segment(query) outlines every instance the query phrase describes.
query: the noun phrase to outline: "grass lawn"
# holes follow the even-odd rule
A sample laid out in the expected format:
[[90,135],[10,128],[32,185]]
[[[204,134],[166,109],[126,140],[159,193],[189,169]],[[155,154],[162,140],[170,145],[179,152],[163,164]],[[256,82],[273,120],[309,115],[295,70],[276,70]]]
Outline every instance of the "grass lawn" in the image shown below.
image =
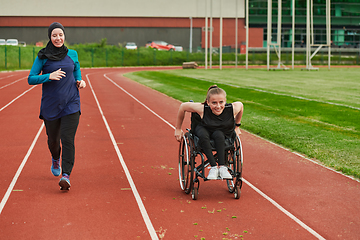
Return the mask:
[[360,73],[360,68],[332,68],[329,72],[328,68],[322,68],[318,71],[302,71],[298,69],[286,71],[268,71],[264,69],[207,69],[187,69],[163,71],[144,71],[131,73],[124,75],[132,79],[166,94],[181,101],[195,100],[199,102],[205,99],[207,88],[215,83],[227,91],[227,102],[240,101],[244,102],[244,115],[242,121],[242,128],[285,147],[321,162],[325,165],[331,167],[348,175],[360,178],[360,81],[358,77]]

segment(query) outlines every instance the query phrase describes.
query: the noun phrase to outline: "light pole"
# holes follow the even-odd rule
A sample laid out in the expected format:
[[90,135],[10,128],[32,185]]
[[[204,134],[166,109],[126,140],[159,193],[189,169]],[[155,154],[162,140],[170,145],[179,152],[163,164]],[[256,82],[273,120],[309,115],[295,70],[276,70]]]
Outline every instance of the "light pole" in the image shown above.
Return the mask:
[[192,17],[190,17],[190,37],[189,48],[189,52],[192,53],[192,36],[193,38],[192,34],[193,30],[193,26]]

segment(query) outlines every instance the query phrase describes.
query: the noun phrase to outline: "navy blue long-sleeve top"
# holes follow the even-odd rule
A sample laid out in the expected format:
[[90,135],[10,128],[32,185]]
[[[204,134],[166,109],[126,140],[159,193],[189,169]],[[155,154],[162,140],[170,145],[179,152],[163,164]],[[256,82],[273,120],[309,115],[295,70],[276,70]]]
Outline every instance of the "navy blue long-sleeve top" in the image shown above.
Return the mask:
[[[42,94],[40,112],[40,118],[51,121],[73,113],[80,112],[80,97],[76,82],[81,80],[81,72],[77,52],[69,49],[67,55],[64,59],[57,61],[46,59],[41,59],[37,57],[35,60],[28,77],[28,84],[33,85],[42,84]],[[59,80],[49,80],[50,73],[60,69],[67,75]]]

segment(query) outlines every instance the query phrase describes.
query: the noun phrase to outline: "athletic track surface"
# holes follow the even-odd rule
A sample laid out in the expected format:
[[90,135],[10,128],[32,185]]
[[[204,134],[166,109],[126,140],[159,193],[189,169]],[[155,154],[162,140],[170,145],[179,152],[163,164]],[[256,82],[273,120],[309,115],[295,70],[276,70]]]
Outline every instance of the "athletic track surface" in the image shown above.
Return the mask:
[[[180,102],[123,77],[122,73],[156,68],[113,68],[109,69],[82,69],[82,75],[88,86],[81,90],[82,113],[76,139],[76,156],[75,165],[71,178],[71,188],[69,192],[60,191],[58,185],[59,177],[52,176],[50,169],[50,156],[47,146],[45,129],[38,118],[41,95],[41,86],[28,86],[27,81],[28,71],[0,73],[0,226],[0,239],[185,239],[307,239],[360,239],[360,183],[251,134],[244,131],[241,137],[244,154],[244,182],[240,199],[236,200],[233,195],[228,192],[225,181],[201,181],[198,200],[194,201],[180,189],[178,178],[178,143],[174,138],[174,128],[177,112]],[[184,130],[189,124],[188,116],[184,124]]]

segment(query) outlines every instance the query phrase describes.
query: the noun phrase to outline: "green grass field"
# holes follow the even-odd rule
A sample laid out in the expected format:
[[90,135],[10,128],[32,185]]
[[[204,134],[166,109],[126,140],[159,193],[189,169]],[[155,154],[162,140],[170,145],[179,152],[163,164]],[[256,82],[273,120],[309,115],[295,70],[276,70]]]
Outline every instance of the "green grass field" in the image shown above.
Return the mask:
[[244,102],[244,114],[242,122],[242,128],[257,135],[311,158],[348,175],[360,178],[360,81],[358,77],[360,73],[360,68],[322,68],[318,71],[302,71],[298,69],[286,71],[268,71],[264,69],[207,69],[191,69],[183,70],[134,72],[124,75],[130,78],[181,101],[203,101],[206,95],[207,88],[214,83],[226,90],[228,102],[239,101]]

